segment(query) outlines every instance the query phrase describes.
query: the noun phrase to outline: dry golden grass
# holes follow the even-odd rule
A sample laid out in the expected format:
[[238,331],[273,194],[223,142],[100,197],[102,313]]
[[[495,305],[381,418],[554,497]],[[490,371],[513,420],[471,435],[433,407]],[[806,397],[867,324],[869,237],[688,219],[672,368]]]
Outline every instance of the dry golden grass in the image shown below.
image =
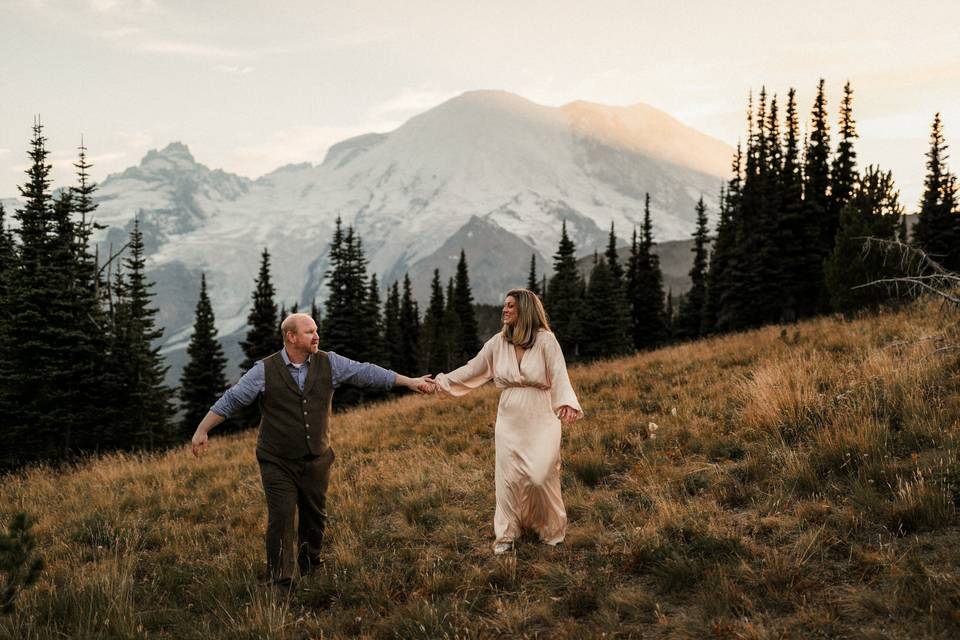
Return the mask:
[[668,638],[951,638],[960,635],[960,583],[957,508],[960,497],[960,358],[937,348],[960,341],[956,325],[931,302],[850,323],[831,318],[693,343],[571,370],[588,417],[564,431],[562,484],[571,524],[565,545],[554,550],[525,537],[511,556],[492,557],[493,431],[498,391],[488,387],[458,402],[410,397],[334,417],[336,461],[331,488],[325,569],[284,595],[258,585],[265,513],[251,435],[213,439],[210,455],[198,462],[181,450],[153,456],[115,455],[58,471],[40,467],[3,479],[0,517],[23,509],[39,520],[36,530],[48,567],[40,582],[22,595],[17,613],[0,619],[0,637],[340,638],[621,637]]

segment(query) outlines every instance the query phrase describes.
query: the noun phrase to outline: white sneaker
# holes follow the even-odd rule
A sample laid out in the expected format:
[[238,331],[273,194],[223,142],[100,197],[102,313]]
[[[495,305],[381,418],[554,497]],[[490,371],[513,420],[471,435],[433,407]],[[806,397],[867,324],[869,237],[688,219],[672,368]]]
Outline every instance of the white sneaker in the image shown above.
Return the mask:
[[500,543],[495,545],[493,551],[494,555],[502,555],[509,552],[513,547],[512,543],[508,542]]

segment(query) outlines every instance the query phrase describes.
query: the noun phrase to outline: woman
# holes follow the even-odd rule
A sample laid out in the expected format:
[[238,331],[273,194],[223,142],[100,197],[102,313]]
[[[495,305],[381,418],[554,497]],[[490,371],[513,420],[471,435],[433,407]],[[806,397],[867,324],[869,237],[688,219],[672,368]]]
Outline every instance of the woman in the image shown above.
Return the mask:
[[475,357],[459,369],[436,377],[438,394],[453,397],[462,396],[492,379],[497,387],[504,389],[500,399],[495,430],[496,456],[495,470],[496,502],[494,525],[496,537],[494,553],[498,555],[509,551],[523,528],[533,529],[544,544],[555,545],[563,541],[566,527],[566,514],[561,496],[560,465],[561,420],[568,424],[582,417],[583,413],[569,379],[560,345],[551,331],[542,305],[538,297],[527,289],[513,289],[506,296],[503,308],[503,329],[486,343]]

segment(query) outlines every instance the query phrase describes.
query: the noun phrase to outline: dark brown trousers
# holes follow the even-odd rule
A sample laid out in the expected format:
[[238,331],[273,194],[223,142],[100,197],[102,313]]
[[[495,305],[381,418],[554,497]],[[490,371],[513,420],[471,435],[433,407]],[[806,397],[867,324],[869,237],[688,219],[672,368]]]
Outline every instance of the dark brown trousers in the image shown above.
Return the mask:
[[[293,578],[295,557],[302,576],[306,575],[319,565],[326,518],[325,507],[326,495],[334,453],[330,448],[322,454],[313,458],[294,460],[280,458],[258,451],[257,456],[267,505],[268,521],[265,539],[268,568],[271,579],[275,581],[286,581]],[[298,534],[295,548],[295,515],[298,511],[299,518]]]

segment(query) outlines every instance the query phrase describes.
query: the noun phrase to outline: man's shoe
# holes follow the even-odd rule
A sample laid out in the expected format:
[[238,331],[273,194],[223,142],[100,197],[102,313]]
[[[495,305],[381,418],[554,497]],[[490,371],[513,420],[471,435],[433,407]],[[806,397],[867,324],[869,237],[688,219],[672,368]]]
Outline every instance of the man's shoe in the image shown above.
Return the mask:
[[507,553],[511,551],[514,545],[510,542],[503,542],[495,545],[493,551],[494,555],[502,555]]

